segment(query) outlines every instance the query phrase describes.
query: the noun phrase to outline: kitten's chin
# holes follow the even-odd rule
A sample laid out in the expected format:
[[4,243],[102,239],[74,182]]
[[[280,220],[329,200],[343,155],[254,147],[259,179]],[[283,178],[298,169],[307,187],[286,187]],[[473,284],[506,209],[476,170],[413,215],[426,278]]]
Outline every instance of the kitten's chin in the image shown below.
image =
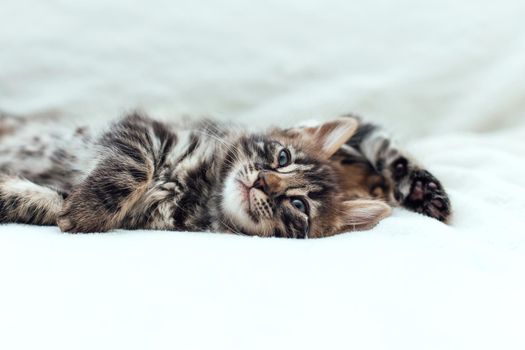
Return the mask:
[[254,223],[249,214],[250,207],[249,198],[249,188],[237,179],[235,175],[232,174],[226,179],[223,190],[223,197],[222,208],[224,213],[235,223],[239,224],[243,227],[249,229],[254,227]]

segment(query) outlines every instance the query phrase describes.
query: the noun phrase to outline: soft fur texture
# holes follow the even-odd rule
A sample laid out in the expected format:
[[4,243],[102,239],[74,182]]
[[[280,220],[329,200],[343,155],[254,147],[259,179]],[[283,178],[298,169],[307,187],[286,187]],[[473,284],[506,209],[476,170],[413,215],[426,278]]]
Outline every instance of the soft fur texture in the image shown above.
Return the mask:
[[454,216],[450,226],[399,207],[371,231],[339,235],[323,240],[262,239],[220,234],[118,230],[104,235],[62,235],[57,228],[9,224],[0,226],[0,349],[111,350],[236,349],[429,350],[458,349],[525,350],[523,331],[525,308],[525,243],[523,216],[525,209],[525,72],[524,1],[520,0],[299,1],[295,0],[261,1],[218,0],[210,1],[109,0],[55,1],[3,1],[0,12],[0,106],[21,115],[51,113],[63,115],[70,126],[82,125],[77,116],[99,124],[131,107],[141,107],[153,116],[208,115],[262,128],[268,125],[291,127],[303,120],[330,118],[352,110],[389,129],[401,140],[400,145],[442,181],[453,204]]
[[346,116],[314,126],[256,132],[207,120],[187,125],[161,122],[139,113],[133,113],[117,121],[100,134],[91,133],[88,127],[58,131],[59,120],[46,123],[50,130],[48,135],[36,134],[37,124],[25,120],[3,116],[1,126],[6,132],[1,145],[0,221],[48,225],[58,224],[64,232],[103,232],[118,228],[229,232],[252,235],[300,238],[329,236],[346,231],[369,229],[391,212],[387,203],[400,205],[446,222],[450,214],[450,203],[439,182],[429,173],[404,156],[378,128],[372,125],[360,123],[359,118]]

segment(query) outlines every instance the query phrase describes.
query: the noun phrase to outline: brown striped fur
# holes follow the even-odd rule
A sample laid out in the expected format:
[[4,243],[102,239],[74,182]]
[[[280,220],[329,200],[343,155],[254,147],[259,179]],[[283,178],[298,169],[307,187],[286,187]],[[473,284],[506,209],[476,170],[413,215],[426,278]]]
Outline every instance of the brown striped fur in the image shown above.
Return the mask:
[[4,136],[0,143],[0,222],[15,222],[37,224],[58,224],[64,232],[102,232],[118,228],[135,229],[156,229],[228,232],[251,235],[304,238],[329,236],[341,232],[371,228],[390,213],[390,206],[400,205],[444,221],[450,217],[450,203],[439,181],[392,145],[389,139],[378,135],[379,129],[350,115],[313,126],[288,129],[272,129],[267,132],[251,132],[243,128],[206,121],[185,125],[157,121],[139,113],[133,113],[117,121],[100,133],[85,127],[61,129],[56,121],[41,125],[37,130],[28,122],[2,115],[0,125]]

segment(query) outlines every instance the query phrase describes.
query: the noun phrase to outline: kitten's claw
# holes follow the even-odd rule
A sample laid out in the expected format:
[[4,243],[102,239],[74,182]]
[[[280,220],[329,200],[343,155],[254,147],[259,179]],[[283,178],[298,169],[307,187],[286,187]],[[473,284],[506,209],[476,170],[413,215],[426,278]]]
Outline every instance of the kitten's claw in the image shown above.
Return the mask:
[[431,174],[425,170],[414,170],[410,175],[412,184],[411,187],[410,192],[403,201],[403,206],[407,207],[407,208],[439,220],[445,222],[447,222],[451,215],[451,209],[450,202],[446,193],[439,181]]

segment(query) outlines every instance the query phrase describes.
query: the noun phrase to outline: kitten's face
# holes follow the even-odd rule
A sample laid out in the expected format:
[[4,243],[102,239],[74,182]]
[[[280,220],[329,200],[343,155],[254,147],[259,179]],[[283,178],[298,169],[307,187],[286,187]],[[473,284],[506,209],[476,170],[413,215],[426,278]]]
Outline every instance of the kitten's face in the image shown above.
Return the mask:
[[311,234],[312,222],[316,220],[324,207],[331,206],[330,200],[335,194],[335,177],[328,164],[312,157],[293,145],[276,140],[259,137],[250,137],[240,144],[241,151],[233,161],[235,165],[231,169],[226,179],[223,191],[222,209],[232,223],[241,228],[244,233],[265,236],[278,236],[304,238]]
[[224,216],[237,230],[250,235],[298,238],[329,236],[348,229],[347,213],[352,210],[343,198],[338,179],[340,175],[330,163],[329,156],[343,143],[349,139],[355,128],[347,123],[343,123],[339,128],[331,128],[329,133],[322,134],[315,140],[304,133],[305,129],[290,131],[274,131],[266,135],[251,135],[241,139],[238,145],[230,151],[225,163],[226,176],[222,193],[221,209]]

